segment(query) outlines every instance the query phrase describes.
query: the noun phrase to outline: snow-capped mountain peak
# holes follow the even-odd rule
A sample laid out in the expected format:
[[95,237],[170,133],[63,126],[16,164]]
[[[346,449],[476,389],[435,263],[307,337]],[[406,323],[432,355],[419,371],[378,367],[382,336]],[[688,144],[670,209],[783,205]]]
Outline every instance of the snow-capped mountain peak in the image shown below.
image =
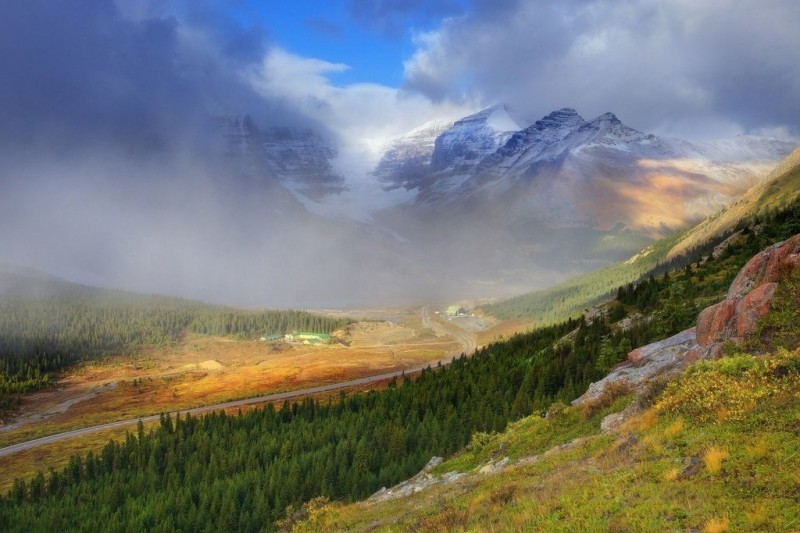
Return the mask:
[[499,132],[517,131],[521,127],[511,116],[509,108],[504,104],[497,104],[481,112],[486,114],[485,125],[489,128]]
[[464,170],[474,167],[486,156],[492,153],[505,144],[510,137],[520,128],[519,124],[512,118],[507,107],[501,103],[457,121],[454,125],[436,139],[430,167],[435,172],[450,168]]
[[453,125],[453,122],[431,121],[395,139],[386,147],[385,152],[373,173],[387,191],[401,187],[409,190],[418,187],[420,180],[428,173],[436,139]]
[[623,124],[613,113],[607,112],[584,124],[581,129],[588,129],[597,132],[596,138],[601,137],[625,141],[631,141],[640,140],[647,135]]

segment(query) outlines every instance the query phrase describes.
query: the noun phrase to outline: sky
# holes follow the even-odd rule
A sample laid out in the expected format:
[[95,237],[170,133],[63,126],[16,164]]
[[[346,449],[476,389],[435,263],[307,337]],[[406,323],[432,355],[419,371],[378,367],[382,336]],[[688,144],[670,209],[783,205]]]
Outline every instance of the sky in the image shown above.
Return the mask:
[[66,130],[69,143],[110,128],[130,142],[151,144],[175,126],[211,114],[250,112],[261,122],[316,123],[329,130],[353,158],[375,160],[388,140],[431,120],[451,120],[500,102],[508,104],[524,122],[532,122],[557,108],[572,107],[588,118],[611,110],[630,126],[645,131],[691,138],[723,137],[743,133],[798,134],[800,108],[800,3],[793,0],[620,0],[502,0],[299,0],[291,3],[268,0],[87,0],[77,4],[61,1],[8,2],[0,19],[0,84],[0,139],[29,134],[39,139]]
[[[618,1],[567,0],[558,2],[529,0],[469,1],[340,0],[324,2],[246,2],[251,19],[260,20],[282,60],[267,64],[267,71],[287,69],[289,63],[320,78],[307,84],[312,95],[323,86],[339,90],[338,105],[345,106],[348,94],[362,104],[371,94],[385,106],[380,89],[390,90],[398,100],[422,97],[422,101],[404,107],[403,116],[438,115],[445,117],[501,102],[509,104],[529,123],[560,107],[573,107],[589,118],[610,110],[637,129],[691,138],[723,137],[743,133],[797,134],[800,109],[800,37],[794,29],[800,20],[800,4],[792,0]],[[390,117],[389,123],[406,127],[398,117]],[[296,96],[303,93],[296,87],[290,88]],[[410,107],[421,108],[420,113],[410,113]]]
[[[800,128],[800,2],[791,0],[322,0],[27,0],[0,3],[0,261],[31,265],[89,283],[100,278],[129,287],[178,292],[203,283],[225,257],[198,236],[196,218],[217,243],[238,242],[225,232],[239,231],[220,190],[215,145],[221,135],[214,117],[247,112],[261,128],[278,125],[316,129],[339,148],[335,167],[352,189],[337,200],[348,210],[369,209],[382,192],[369,173],[391,140],[426,123],[452,121],[499,102],[508,104],[521,123],[531,123],[554,110],[571,106],[588,119],[611,110],[626,124],[642,131],[695,139],[754,133],[798,137]],[[240,257],[264,263],[271,250],[266,244],[256,251],[242,249]],[[181,259],[169,255],[177,242],[187,249]],[[281,226],[267,229],[279,243]],[[147,285],[161,272],[162,285]],[[169,267],[169,277],[154,265]]]

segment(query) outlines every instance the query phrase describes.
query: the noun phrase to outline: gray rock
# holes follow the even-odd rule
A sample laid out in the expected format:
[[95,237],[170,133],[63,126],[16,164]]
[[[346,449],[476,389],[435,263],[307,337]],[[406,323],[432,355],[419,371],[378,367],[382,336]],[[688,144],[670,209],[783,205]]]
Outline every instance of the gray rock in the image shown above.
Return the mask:
[[581,405],[588,401],[594,400],[601,396],[608,383],[625,382],[634,388],[642,386],[649,380],[659,375],[680,370],[685,366],[685,358],[688,351],[697,346],[695,328],[691,328],[669,338],[639,348],[629,353],[629,361],[617,365],[606,377],[599,381],[591,384],[586,393],[571,403],[575,405]]

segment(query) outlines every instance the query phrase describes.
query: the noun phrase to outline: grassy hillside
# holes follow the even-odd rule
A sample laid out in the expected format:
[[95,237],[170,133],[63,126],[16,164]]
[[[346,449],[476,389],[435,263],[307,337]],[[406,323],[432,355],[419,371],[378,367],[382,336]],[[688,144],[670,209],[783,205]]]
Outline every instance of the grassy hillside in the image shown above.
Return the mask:
[[762,182],[753,187],[740,199],[713,216],[694,227],[681,236],[667,254],[668,259],[689,253],[693,249],[698,247],[720,235],[730,232],[738,226],[742,220],[751,220],[757,217],[766,217],[770,211],[781,210],[800,199],[800,147],[784,159]]
[[[549,418],[529,417],[513,424],[502,434],[476,436],[463,453],[437,467],[436,472],[469,472],[456,482],[435,486],[411,497],[386,502],[343,505],[317,500],[306,507],[292,531],[570,531],[795,531],[799,525],[800,443],[797,436],[800,413],[800,353],[783,351],[765,359],[742,355],[698,365],[656,397],[653,406],[628,421],[620,433],[602,433],[598,425],[603,414],[620,409],[629,398],[604,398],[606,406],[589,415],[575,407],[551,409]],[[507,456],[511,465],[499,474],[481,474],[476,470]]]
[[488,314],[504,320],[522,317],[535,317],[540,324],[549,324],[580,315],[586,308],[608,299],[619,286],[635,282],[651,274],[658,274],[677,266],[696,261],[737,229],[791,210],[797,210],[800,203],[800,148],[780,163],[766,179],[752,189],[739,201],[695,227],[681,234],[656,242],[628,260],[605,267],[544,290],[518,296],[502,302],[485,306],[481,309]]
[[[659,378],[635,396],[624,386],[608,387],[600,397],[581,406],[551,405],[545,417],[534,415],[510,424],[502,434],[476,433],[461,452],[428,472],[442,482],[409,496],[344,505],[317,498],[283,522],[292,531],[481,531],[647,531],[690,530],[709,532],[738,531],[795,531],[800,523],[800,438],[800,320],[796,311],[800,305],[800,271],[796,271],[779,287],[769,313],[762,319],[762,334],[752,337],[744,347],[762,355],[735,352],[719,360],[697,363],[669,382]],[[601,421],[607,414],[627,411],[629,417],[617,430],[601,431]]]

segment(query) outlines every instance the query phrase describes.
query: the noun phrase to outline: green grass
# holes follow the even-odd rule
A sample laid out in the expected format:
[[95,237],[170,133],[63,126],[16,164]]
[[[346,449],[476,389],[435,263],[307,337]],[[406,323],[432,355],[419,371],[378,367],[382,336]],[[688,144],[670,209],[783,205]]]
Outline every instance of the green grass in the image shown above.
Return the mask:
[[[318,501],[296,531],[408,531],[497,531],[520,530],[566,531],[664,531],[693,529],[703,531],[791,531],[800,528],[800,440],[797,436],[800,429],[800,352],[782,352],[771,357],[754,359],[744,355],[698,366],[664,391],[655,407],[630,420],[620,433],[600,434],[596,426],[606,412],[621,408],[629,397],[622,397],[587,419],[574,407],[566,408],[548,418],[530,417],[511,425],[505,433],[477,438],[472,447],[438,467],[436,471],[473,470],[490,458],[531,456],[581,435],[585,437],[574,446],[510,468],[497,475],[469,475],[456,483],[436,486],[411,497],[382,503],[331,504]],[[721,374],[731,379],[725,385],[732,406],[761,387],[771,390],[769,394],[732,417],[712,402],[706,411],[671,409],[667,405],[690,394],[703,404],[705,396],[716,397],[711,385]]]

